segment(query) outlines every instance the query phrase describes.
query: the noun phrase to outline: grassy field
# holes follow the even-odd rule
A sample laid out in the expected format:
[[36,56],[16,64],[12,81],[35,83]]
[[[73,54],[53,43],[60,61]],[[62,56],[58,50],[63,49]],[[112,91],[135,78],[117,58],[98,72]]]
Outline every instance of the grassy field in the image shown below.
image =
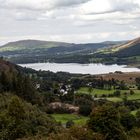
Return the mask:
[[[97,89],[93,89],[91,93],[90,94],[94,96],[94,95],[98,95],[109,94],[113,94],[115,90],[105,90]],[[77,91],[78,93],[89,94],[89,89],[86,87],[82,87]]]
[[[113,94],[116,90],[111,89],[113,90],[107,90],[97,89],[93,89],[91,93],[89,93],[89,89],[87,87],[84,87],[80,88],[77,92],[79,93],[90,94],[94,96],[95,95],[99,95],[100,96],[104,94],[106,95],[111,94]],[[129,90],[121,90],[121,92],[122,94],[128,92],[129,94]],[[140,91],[138,90],[134,90],[135,93],[140,93]]]
[[52,115],[55,119],[57,122],[61,122],[62,124],[66,124],[67,121],[71,120],[77,125],[82,125],[86,124],[86,122],[88,119],[88,117],[80,116],[73,114],[52,114]]
[[140,111],[140,109],[132,111],[131,112],[132,115],[136,115],[137,111]]
[[[89,92],[88,88],[84,87],[81,88],[76,92],[84,94],[91,94],[93,96],[97,95],[98,99],[99,98],[103,95],[113,94],[116,90],[105,90],[97,89],[93,89],[91,93],[89,93]],[[128,93],[131,91],[127,90],[121,90],[121,96],[119,97],[110,97],[106,98],[107,100],[115,102],[122,101],[125,95],[124,94],[124,93]],[[133,90],[135,93],[132,95],[128,94],[127,97],[128,100],[139,100],[140,98],[140,90]]]
[[114,97],[109,97],[111,98],[105,98],[109,101],[116,102],[121,102],[123,99],[124,98]]
[[[131,94],[127,95],[127,99],[130,100],[140,100],[140,91],[138,90],[134,90],[135,94],[131,95],[129,95]],[[121,97],[116,97],[106,98],[109,100],[115,102],[122,101],[124,97],[124,95],[119,96]]]

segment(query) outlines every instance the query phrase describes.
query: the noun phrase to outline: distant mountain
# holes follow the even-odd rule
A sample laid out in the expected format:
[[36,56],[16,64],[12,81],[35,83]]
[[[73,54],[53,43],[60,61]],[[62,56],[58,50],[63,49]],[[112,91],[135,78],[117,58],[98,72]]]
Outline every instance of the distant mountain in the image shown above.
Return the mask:
[[7,44],[0,47],[0,56],[3,56],[7,58],[11,61],[17,63],[25,63],[36,62],[40,62],[53,61],[53,60],[63,56],[78,54],[80,55],[84,54],[90,54],[95,52],[100,49],[105,48],[107,48],[117,44],[120,44],[120,42],[108,42],[98,43],[80,44],[69,43],[59,42],[46,41],[32,40],[22,40],[20,41],[12,42]]
[[8,52],[10,53],[14,52],[18,51],[16,52],[23,50],[21,51],[25,51],[29,52],[27,51],[32,50],[36,51],[34,50],[44,49],[48,49],[53,47],[66,46],[68,47],[72,45],[71,44],[59,42],[42,41],[37,40],[20,40],[22,41],[11,42],[7,44],[0,47],[0,52],[6,52],[4,53]]
[[0,56],[3,56],[7,60],[16,63],[26,63],[47,62],[68,63],[91,63],[89,62],[98,63],[107,63],[128,64],[132,63],[131,64],[135,63],[139,64],[140,60],[140,38],[136,38],[136,39],[129,41],[109,41],[98,43],[77,44],[72,43],[58,42],[49,41],[29,40],[23,40],[9,43],[0,47]]
[[128,40],[126,41],[106,41],[102,43],[107,44],[111,44],[118,45],[123,44],[128,42]]

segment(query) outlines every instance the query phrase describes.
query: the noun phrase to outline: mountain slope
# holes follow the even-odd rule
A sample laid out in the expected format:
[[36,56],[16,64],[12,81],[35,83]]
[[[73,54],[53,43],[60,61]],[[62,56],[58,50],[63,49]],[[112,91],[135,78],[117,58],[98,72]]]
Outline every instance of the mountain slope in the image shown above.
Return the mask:
[[140,38],[136,38],[136,39],[129,41],[126,43],[116,47],[113,47],[112,50],[114,51],[114,55],[120,57],[129,57],[136,56],[140,56]]
[[[133,40],[125,42],[122,42],[121,45],[118,44],[111,47],[107,48],[104,49],[104,48],[99,51],[98,51],[91,56],[90,55],[90,60],[91,58],[92,62],[95,62],[109,64],[131,65],[132,66],[140,67],[140,37],[138,38],[137,38]],[[99,61],[96,61],[97,60]]]

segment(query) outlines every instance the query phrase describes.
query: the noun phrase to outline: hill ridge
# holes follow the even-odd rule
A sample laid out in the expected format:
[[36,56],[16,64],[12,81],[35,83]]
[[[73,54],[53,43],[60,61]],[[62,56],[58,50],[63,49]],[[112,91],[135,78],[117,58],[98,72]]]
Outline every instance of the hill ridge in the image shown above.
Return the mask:
[[134,47],[133,46],[140,43],[140,37],[137,38],[132,40],[131,40],[123,44],[116,46],[112,47],[115,49],[117,50],[115,51],[121,51],[119,50],[125,49],[130,47]]

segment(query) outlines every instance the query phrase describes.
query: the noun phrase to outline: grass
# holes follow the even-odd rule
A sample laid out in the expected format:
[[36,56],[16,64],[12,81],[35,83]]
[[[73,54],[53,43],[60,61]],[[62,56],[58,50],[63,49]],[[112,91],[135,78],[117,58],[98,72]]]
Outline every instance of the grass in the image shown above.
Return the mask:
[[[89,93],[89,91],[87,87],[83,87],[81,88],[77,91],[78,93],[91,94],[92,96],[96,95],[100,95],[98,96],[102,95],[106,94],[104,95],[112,94],[117,90],[112,90],[114,89],[110,90],[98,89],[93,89],[91,93]],[[129,90],[121,90],[121,93],[129,92]],[[135,92],[139,92],[140,94],[140,91],[136,90],[135,91]]]
[[56,43],[48,43],[45,45],[35,46],[29,47],[21,45],[20,47],[20,45],[16,46],[9,46],[9,45],[5,47],[0,48],[0,52],[9,51],[16,51],[25,50],[29,50],[42,49],[47,49],[55,47],[56,47],[58,46],[54,44]]
[[111,98],[105,98],[109,101],[116,102],[120,102],[124,99],[117,97],[109,97]]
[[[131,95],[129,95],[131,94],[127,95],[127,99],[130,100],[140,100],[140,91],[139,90],[135,90],[135,94]],[[116,97],[106,98],[110,101],[117,102],[119,101],[122,101],[124,97],[124,95],[119,96],[121,97]]]
[[[109,94],[113,94],[115,90],[107,90],[97,89],[93,89],[91,93],[90,94],[94,96],[94,95],[98,95]],[[89,94],[88,88],[86,87],[82,87],[76,92],[80,93]]]
[[[112,94],[117,90],[108,90],[96,89],[92,89],[94,90],[90,93],[89,92],[88,88],[87,87],[83,87],[81,88],[76,92],[84,94],[91,94],[93,96],[98,95],[96,96],[100,98],[102,95],[107,95]],[[129,90],[121,90],[121,96],[119,97],[111,97],[105,98],[110,101],[117,102],[122,101],[124,97],[124,93],[128,93],[131,91]],[[128,94],[127,97],[128,100],[140,100],[140,90],[133,90],[135,93],[132,95]]]
[[66,124],[67,122],[67,121],[71,120],[77,125],[85,125],[87,120],[88,120],[88,117],[80,116],[79,116],[75,114],[52,114],[52,115],[55,119],[57,122],[61,122],[62,124]]
[[136,109],[138,110],[131,111],[131,114],[135,116],[138,111],[140,111],[140,109]]

